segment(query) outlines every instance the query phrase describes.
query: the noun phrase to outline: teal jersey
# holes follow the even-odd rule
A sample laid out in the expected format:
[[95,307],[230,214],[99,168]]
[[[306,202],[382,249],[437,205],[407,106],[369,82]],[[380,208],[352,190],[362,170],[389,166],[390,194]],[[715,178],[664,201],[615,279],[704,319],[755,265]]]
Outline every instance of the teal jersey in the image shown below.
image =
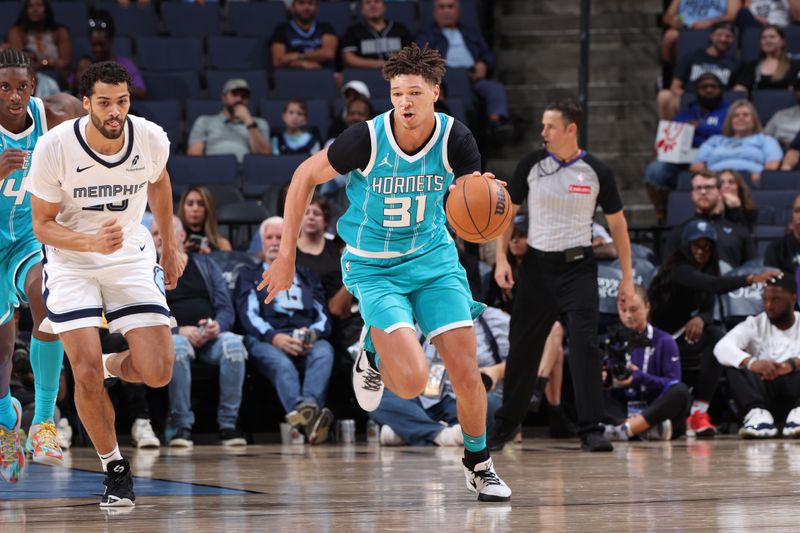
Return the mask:
[[22,132],[17,134],[8,131],[0,125],[0,151],[15,148],[28,152],[28,157],[23,168],[13,172],[0,182],[2,185],[0,199],[0,245],[5,246],[27,238],[33,234],[29,196],[24,187],[24,181],[28,174],[30,155],[34,148],[38,139],[47,131],[47,123],[45,113],[44,104],[41,99],[31,96],[28,106],[28,113],[32,120],[32,124]]
[[347,175],[346,193],[349,201],[348,209],[338,222],[337,231],[353,252],[360,255],[383,258],[398,257],[412,252],[433,241],[447,240],[446,219],[443,204],[445,195],[455,175],[448,159],[448,140],[455,120],[451,116],[435,113],[435,129],[429,141],[414,155],[406,154],[398,145],[391,129],[391,112],[386,112],[367,122],[370,138],[371,151],[368,164],[364,168],[350,171]]

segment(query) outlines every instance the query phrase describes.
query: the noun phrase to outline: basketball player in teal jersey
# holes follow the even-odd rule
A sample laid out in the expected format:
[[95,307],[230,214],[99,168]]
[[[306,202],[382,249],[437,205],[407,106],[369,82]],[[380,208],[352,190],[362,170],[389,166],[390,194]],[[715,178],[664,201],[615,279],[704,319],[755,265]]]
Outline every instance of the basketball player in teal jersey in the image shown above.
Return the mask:
[[444,197],[455,176],[480,175],[480,154],[469,129],[449,116],[433,112],[444,73],[444,61],[436,51],[413,44],[389,58],[382,72],[389,82],[393,110],[353,126],[340,135],[331,146],[306,160],[295,172],[286,199],[282,240],[278,258],[264,273],[259,289],[267,288],[266,302],[293,286],[296,243],[301,220],[315,186],[341,175],[347,175],[347,194],[350,206],[338,223],[338,233],[348,245],[342,257],[343,280],[348,290],[358,299],[365,324],[364,348],[356,359],[353,374],[354,388],[361,407],[370,412],[379,406],[384,384],[402,398],[413,398],[421,394],[428,380],[428,365],[413,328],[415,320],[441,354],[456,394],[458,416],[463,432],[465,451],[463,462],[468,487],[482,501],[509,501],[512,490],[496,475],[486,444],[486,395],[476,363],[476,339],[471,323],[484,307],[472,300],[463,268],[459,264],[455,245],[445,228]]
[[24,464],[24,454],[20,437],[21,410],[19,402],[10,396],[9,385],[16,332],[13,319],[14,309],[21,302],[29,303],[34,323],[30,352],[30,361],[34,373],[36,398],[35,413],[26,446],[36,462],[60,464],[62,453],[56,441],[56,430],[53,418],[63,359],[63,351],[57,336],[40,332],[38,328],[46,313],[42,292],[41,244],[35,239],[32,228],[29,196],[22,185],[28,170],[29,157],[39,137],[51,128],[65,120],[84,114],[81,103],[73,97],[65,94],[55,95],[44,101],[32,96],[35,87],[29,59],[20,49],[6,49],[0,53],[0,296],[0,433],[0,477],[11,483],[19,481]]

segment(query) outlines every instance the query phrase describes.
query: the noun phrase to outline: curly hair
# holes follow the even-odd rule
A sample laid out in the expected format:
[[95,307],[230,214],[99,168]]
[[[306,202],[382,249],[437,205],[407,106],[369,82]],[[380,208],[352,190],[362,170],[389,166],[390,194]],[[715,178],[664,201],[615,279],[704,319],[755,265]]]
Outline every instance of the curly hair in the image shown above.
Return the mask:
[[404,75],[419,75],[433,84],[440,84],[444,76],[446,63],[437,50],[429,48],[427,44],[421,49],[416,43],[412,44],[403,48],[387,60],[382,71],[384,79],[388,81],[397,76]]
[[132,84],[132,79],[128,71],[121,65],[113,61],[105,61],[92,64],[81,77],[79,83],[79,93],[80,97],[91,97],[93,93],[95,84],[99,82],[115,85],[126,83],[129,88]]

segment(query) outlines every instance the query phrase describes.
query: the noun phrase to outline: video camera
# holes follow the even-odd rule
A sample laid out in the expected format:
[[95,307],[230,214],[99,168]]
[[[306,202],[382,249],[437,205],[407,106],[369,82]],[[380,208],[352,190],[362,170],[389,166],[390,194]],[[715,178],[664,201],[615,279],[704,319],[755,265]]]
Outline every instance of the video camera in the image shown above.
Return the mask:
[[613,386],[613,380],[622,381],[628,379],[632,373],[628,365],[627,355],[632,349],[653,346],[649,338],[633,329],[619,325],[610,327],[603,348],[603,368],[607,371],[604,385],[607,389]]

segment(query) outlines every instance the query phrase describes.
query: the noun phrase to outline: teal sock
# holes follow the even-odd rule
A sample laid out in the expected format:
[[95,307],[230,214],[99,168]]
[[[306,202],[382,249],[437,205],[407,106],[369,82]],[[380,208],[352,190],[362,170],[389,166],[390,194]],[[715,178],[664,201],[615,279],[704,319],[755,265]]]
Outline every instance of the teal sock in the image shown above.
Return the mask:
[[17,414],[12,404],[12,398],[9,392],[4,397],[0,398],[0,425],[10,429],[15,427],[17,422]]
[[468,435],[462,430],[462,433],[464,442],[464,446],[467,451],[475,453],[480,452],[486,449],[486,430],[479,436],[475,437]]
[[48,420],[53,420],[56,400],[58,392],[63,360],[63,350],[60,340],[46,342],[33,338],[31,342],[30,355],[30,361],[34,376],[35,388],[35,410],[32,424],[39,424]]

